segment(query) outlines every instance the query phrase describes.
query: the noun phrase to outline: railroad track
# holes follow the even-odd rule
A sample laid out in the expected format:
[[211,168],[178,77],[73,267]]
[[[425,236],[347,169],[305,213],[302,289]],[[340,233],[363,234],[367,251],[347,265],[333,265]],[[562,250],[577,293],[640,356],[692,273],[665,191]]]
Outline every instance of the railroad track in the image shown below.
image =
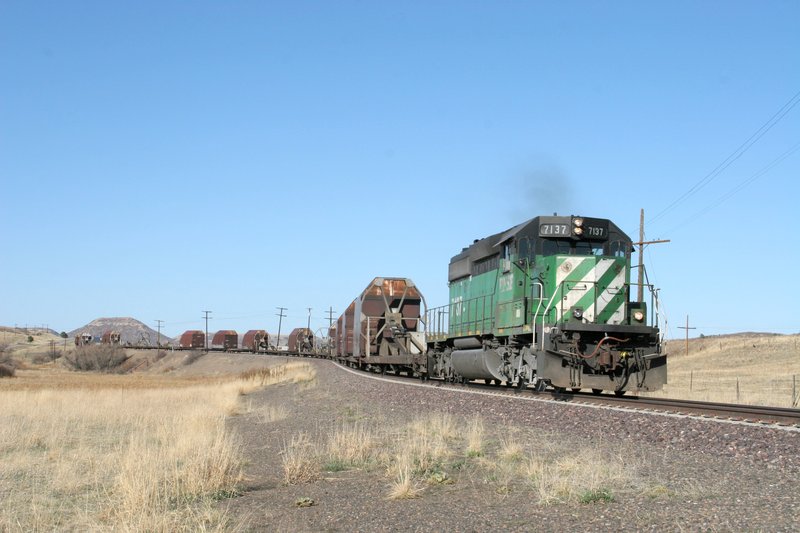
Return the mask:
[[581,393],[553,393],[554,396],[560,396],[562,400],[571,401],[589,401],[593,403],[603,403],[609,405],[621,405],[639,410],[666,410],[679,414],[688,414],[700,416],[706,418],[725,419],[733,421],[774,424],[800,427],[800,409],[708,402],[662,398],[655,398],[638,396],[622,397],[609,396],[605,395],[593,396]]
[[[535,392],[530,389],[520,390],[506,387],[471,382],[467,384],[451,384],[437,379],[433,379],[423,382],[410,378],[388,374],[382,375],[355,370],[331,360],[337,366],[357,375],[410,385],[466,391],[473,393],[550,401],[566,402],[577,405],[604,406],[646,413],[656,413],[683,416],[753,425],[793,428],[800,431],[800,409],[757,406],[634,396],[593,395],[589,393],[568,391],[560,392],[551,391]],[[266,355],[296,357],[300,354],[271,350],[266,352],[259,352],[255,355]],[[230,353],[254,353],[248,350],[227,350]],[[159,349],[159,347],[128,347],[134,349]],[[223,352],[220,350],[209,350],[215,352]]]
[[527,389],[523,390],[495,385],[488,385],[479,383],[453,384],[438,380],[421,381],[416,379],[388,374],[384,375],[355,370],[334,362],[341,369],[362,377],[413,386],[446,390],[456,392],[504,397],[527,401],[563,403],[583,407],[612,409],[638,412],[644,414],[702,419],[717,422],[762,427],[767,427],[800,432],[800,409],[756,406],[633,396],[593,395],[588,393],[547,391],[537,392]]

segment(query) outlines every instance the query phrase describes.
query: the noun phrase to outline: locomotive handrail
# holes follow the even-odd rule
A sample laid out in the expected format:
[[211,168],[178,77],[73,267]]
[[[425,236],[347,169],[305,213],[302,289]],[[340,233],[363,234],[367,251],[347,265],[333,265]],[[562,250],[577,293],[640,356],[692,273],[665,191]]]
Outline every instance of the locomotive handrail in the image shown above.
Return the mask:
[[[432,334],[435,338],[445,334],[450,334],[452,329],[454,334],[468,335],[471,326],[476,332],[479,328],[482,333],[493,329],[494,310],[494,293],[452,303],[434,308],[427,310],[428,322],[436,324]],[[460,318],[458,323],[452,323],[450,319],[452,315],[458,315]],[[447,317],[446,330],[443,317]],[[487,303],[490,308],[487,310]],[[474,317],[471,321],[470,316]]]
[[[544,328],[545,318],[548,314],[555,298],[558,293],[560,287],[563,285],[564,281],[563,281],[555,288],[551,297],[544,311],[541,316],[542,333],[544,333]],[[541,349],[544,350],[544,334],[542,334],[541,339]],[[535,325],[535,317],[534,318],[534,327]]]
[[542,283],[537,281],[531,284],[531,301],[535,298],[533,295],[533,288],[538,286],[539,290],[539,294],[537,307],[532,316],[533,320],[534,332],[535,337],[535,319],[538,314],[539,310],[540,310],[545,297],[544,294],[544,287]]

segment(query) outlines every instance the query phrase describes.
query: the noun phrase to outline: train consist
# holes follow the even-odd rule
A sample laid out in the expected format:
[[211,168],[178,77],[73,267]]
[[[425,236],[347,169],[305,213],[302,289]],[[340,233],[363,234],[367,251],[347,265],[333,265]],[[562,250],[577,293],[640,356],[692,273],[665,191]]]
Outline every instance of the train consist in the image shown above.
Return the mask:
[[632,300],[631,267],[632,240],[610,220],[575,216],[539,216],[507,230],[476,241],[451,259],[448,273],[450,304],[427,310],[424,299],[411,280],[400,278],[376,278],[340,317],[331,337],[335,339],[335,358],[341,362],[369,370],[461,381],[478,379],[520,387],[571,389],[587,388],[595,392],[612,391],[620,396],[627,391],[654,391],[667,383],[667,355],[662,352],[657,312],[657,292],[648,284],[649,302]]
[[[282,350],[272,344],[266,330],[248,330],[239,347],[236,331],[217,331],[210,345],[215,350],[321,356],[364,370],[460,382],[478,380],[523,388],[590,389],[594,392],[658,391],[667,381],[667,355],[663,353],[658,322],[658,293],[650,284],[638,288],[631,281],[632,240],[609,219],[554,215],[535,217],[509,229],[474,242],[452,258],[448,267],[449,304],[429,310],[423,295],[409,278],[375,277],[330,328],[327,338],[315,336],[309,328],[297,328],[290,333],[287,347]],[[205,348],[205,333],[190,329],[180,337],[179,349]],[[647,302],[633,294],[642,294],[647,287]]]

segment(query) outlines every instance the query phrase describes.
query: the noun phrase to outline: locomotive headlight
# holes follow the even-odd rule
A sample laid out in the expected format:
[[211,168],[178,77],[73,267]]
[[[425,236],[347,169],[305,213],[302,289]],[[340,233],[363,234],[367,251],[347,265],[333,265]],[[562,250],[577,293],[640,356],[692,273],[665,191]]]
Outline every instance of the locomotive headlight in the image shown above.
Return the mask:
[[572,313],[573,313],[574,318],[579,319],[581,319],[583,316],[583,310],[579,308],[574,308]]
[[583,219],[581,218],[575,218],[573,221],[574,226],[577,228],[579,228],[583,226]]
[[577,236],[578,236],[582,235],[583,231],[583,228],[579,227],[574,227],[573,230],[573,234]]
[[644,314],[642,311],[638,310],[634,312],[633,317],[636,321],[641,322],[644,320]]

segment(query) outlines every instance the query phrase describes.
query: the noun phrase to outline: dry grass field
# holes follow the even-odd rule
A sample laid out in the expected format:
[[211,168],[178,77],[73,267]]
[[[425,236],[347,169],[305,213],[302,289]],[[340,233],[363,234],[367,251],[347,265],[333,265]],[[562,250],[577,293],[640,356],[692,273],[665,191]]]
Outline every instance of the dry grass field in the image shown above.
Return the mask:
[[668,383],[664,390],[647,395],[703,401],[713,401],[785,407],[797,407],[800,399],[800,335],[747,334],[717,336],[689,339],[689,349],[687,353],[684,340],[672,340],[667,343],[666,350],[669,355],[668,364]]
[[[637,493],[654,494],[661,490],[660,483],[647,474],[646,468],[629,449],[604,450],[572,443],[562,443],[545,433],[532,434],[511,426],[503,427],[499,436],[484,434],[484,420],[474,415],[465,425],[461,417],[439,413],[420,414],[407,424],[372,425],[360,422],[343,423],[332,432],[319,434],[315,439],[302,432],[293,435],[285,444],[281,453],[284,471],[284,482],[291,485],[318,481],[331,472],[360,469],[373,472],[385,479],[387,497],[391,500],[415,499],[434,486],[453,484],[471,478],[499,495],[523,489],[532,495],[531,503],[547,505],[558,503],[587,503],[613,500],[614,494]],[[451,477],[455,473],[459,481]]]
[[[231,530],[230,519],[213,503],[236,494],[242,471],[242,460],[238,438],[226,429],[226,417],[251,409],[246,399],[250,392],[276,383],[312,380],[313,373],[307,363],[293,362],[278,367],[245,373],[236,376],[183,378],[160,375],[107,375],[68,372],[51,368],[19,370],[16,377],[0,381],[0,531],[107,530],[138,531],[174,531]],[[281,414],[272,410],[264,413],[265,420]]]
[[[528,493],[531,505],[554,506],[616,501],[639,495],[656,500],[668,492],[671,498],[695,498],[695,484],[662,480],[650,472],[634,448],[563,441],[546,432],[504,424],[489,431],[490,421],[479,414],[460,416],[430,410],[405,419],[374,419],[344,410],[335,420],[322,413],[315,423],[286,425],[297,412],[271,384],[293,383],[294,403],[306,401],[314,391],[314,371],[308,362],[219,354],[128,352],[134,364],[123,374],[68,371],[62,359],[42,362],[52,339],[44,335],[30,343],[26,336],[3,348],[17,363],[14,377],[0,379],[0,531],[106,530],[125,531],[234,531],[248,528],[250,508],[231,516],[226,510],[241,490],[253,490],[253,480],[245,478],[245,457],[261,447],[261,434],[248,436],[244,427],[230,422],[246,419],[266,427],[283,424],[284,430],[271,453],[281,482],[278,493],[293,491],[295,487],[325,486],[337,473],[367,476],[389,505],[409,505],[461,487],[483,487],[492,498]],[[800,376],[800,336],[742,335],[690,339],[688,355],[683,341],[669,341],[669,384],[658,396],[789,406],[797,403],[797,385],[793,386],[793,376]],[[279,401],[263,402],[263,389]],[[330,390],[324,398],[338,399],[337,390]],[[307,500],[300,498],[293,505],[301,508]]]

